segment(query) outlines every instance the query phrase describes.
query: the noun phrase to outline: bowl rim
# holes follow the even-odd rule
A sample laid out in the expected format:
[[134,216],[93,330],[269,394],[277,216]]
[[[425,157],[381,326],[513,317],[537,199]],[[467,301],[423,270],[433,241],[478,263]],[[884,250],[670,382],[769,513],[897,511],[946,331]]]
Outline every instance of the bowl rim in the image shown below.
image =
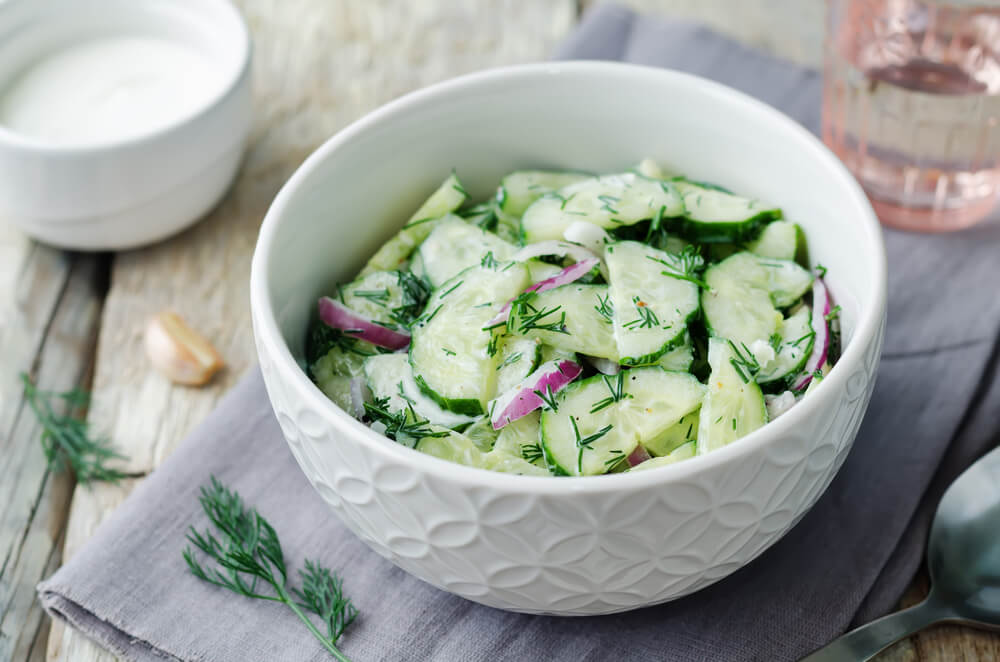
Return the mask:
[[[199,0],[188,5],[203,17],[215,16],[216,23],[225,22],[236,31],[235,47],[238,51],[238,58],[235,65],[226,69],[226,74],[215,91],[194,109],[157,128],[139,132],[131,136],[77,144],[63,144],[21,134],[0,123],[0,147],[48,156],[86,157],[171,139],[174,134],[188,126],[197,123],[232,96],[250,74],[253,51],[251,35],[245,20],[230,0]],[[66,19],[53,18],[41,3],[35,3],[31,0],[9,0],[7,7],[0,1],[0,12],[13,10],[19,6],[28,6],[40,12],[46,21],[61,21]],[[143,12],[158,3],[147,0],[134,0],[130,4],[135,11]],[[5,87],[0,84],[0,93]]]
[[[493,68],[449,79],[403,95],[356,120],[323,143],[299,167],[279,191],[264,218],[252,260],[250,291],[254,331],[261,361],[271,360],[282,381],[290,384],[305,406],[318,412],[334,427],[348,432],[369,450],[441,480],[510,492],[542,494],[607,493],[646,488],[708,472],[714,468],[750,456],[776,438],[797,428],[813,415],[813,410],[828,399],[814,395],[846,387],[853,368],[862,362],[867,348],[878,340],[886,305],[887,276],[886,255],[881,227],[867,198],[850,172],[819,139],[794,120],[761,101],[715,81],[670,69],[626,63],[570,60],[552,63],[527,64]],[[406,112],[412,104],[436,100],[463,89],[495,85],[510,78],[589,74],[640,77],[661,84],[665,82],[740,105],[742,111],[759,115],[763,120],[780,125],[781,130],[820,162],[832,177],[851,197],[868,242],[872,249],[872,305],[860,312],[852,339],[836,365],[816,388],[815,394],[773,421],[729,445],[698,457],[649,471],[578,477],[511,475],[463,465],[424,454],[384,437],[354,418],[327,398],[300,367],[282,336],[271,303],[266,277],[273,239],[287,207],[303,181],[340,146],[365,131]]]

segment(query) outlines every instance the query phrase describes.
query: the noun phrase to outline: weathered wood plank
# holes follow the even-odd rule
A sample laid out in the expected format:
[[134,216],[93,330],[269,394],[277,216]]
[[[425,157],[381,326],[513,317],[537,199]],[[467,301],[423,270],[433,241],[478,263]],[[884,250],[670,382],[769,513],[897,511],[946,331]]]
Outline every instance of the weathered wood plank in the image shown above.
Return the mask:
[[[428,0],[410,3],[366,0],[243,0],[239,2],[254,35],[256,120],[248,156],[235,186],[220,206],[196,227],[158,246],[120,254],[115,259],[103,318],[89,419],[96,432],[112,437],[130,459],[125,468],[135,474],[151,472],[255,360],[248,310],[249,264],[260,221],[277,190],[308,153],[343,126],[374,107],[408,91],[445,78],[481,68],[545,58],[576,19],[574,0]],[[206,389],[175,387],[150,369],[142,348],[142,331],[146,318],[168,307],[175,310],[213,341],[229,365]],[[70,519],[66,558],[116,504],[100,498],[87,499],[77,490]],[[70,629],[55,627],[50,638],[48,660],[113,660]]]
[[35,596],[35,585],[60,564],[59,549],[67,518],[72,482],[70,475],[50,473],[39,445],[40,427],[21,397],[20,371],[32,371],[40,387],[60,391],[79,386],[87,386],[106,279],[106,259],[93,255],[70,255],[15,240],[24,251],[16,282],[5,293],[4,326],[0,332],[4,371],[0,379],[0,423],[0,504],[0,601],[0,659],[25,659],[35,648],[45,622]]

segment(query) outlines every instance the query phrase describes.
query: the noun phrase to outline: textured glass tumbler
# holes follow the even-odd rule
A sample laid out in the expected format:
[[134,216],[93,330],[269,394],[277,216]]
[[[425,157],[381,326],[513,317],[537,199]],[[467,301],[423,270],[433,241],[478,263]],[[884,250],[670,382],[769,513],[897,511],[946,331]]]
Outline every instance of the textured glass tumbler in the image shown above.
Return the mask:
[[993,0],[829,0],[825,49],[822,138],[861,182],[883,224],[901,229],[929,232],[956,230],[973,224],[991,213],[1000,190],[1000,42],[1000,2]]

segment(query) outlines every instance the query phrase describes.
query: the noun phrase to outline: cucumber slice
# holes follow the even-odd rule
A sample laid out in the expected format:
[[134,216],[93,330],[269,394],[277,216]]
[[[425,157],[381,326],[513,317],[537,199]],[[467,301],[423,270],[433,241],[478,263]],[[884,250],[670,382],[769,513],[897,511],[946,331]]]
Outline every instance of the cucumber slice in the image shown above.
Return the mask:
[[631,468],[630,471],[636,471],[652,469],[673,464],[680,461],[692,458],[696,455],[696,442],[689,442],[680,446],[667,455],[660,457],[655,457],[645,461]]
[[551,171],[515,171],[502,179],[498,197],[500,207],[505,213],[519,218],[530,205],[543,195],[593,176],[584,173]]
[[535,411],[508,424],[501,430],[493,448],[497,452],[517,456],[540,467],[546,467],[540,443],[540,411]]
[[539,339],[546,344],[564,350],[617,361],[618,357],[612,324],[597,310],[602,301],[609,301],[608,285],[581,285],[573,283],[525,297],[527,304],[514,306],[508,325],[511,332]]
[[436,220],[458,209],[467,198],[467,193],[454,171],[410,218],[404,227],[372,256],[362,271],[361,275],[380,270],[392,270],[400,268],[414,250],[432,231]]
[[781,209],[767,207],[758,201],[739,196],[714,188],[710,188],[684,180],[674,179],[672,183],[681,195],[684,207],[683,220],[676,226],[682,235],[699,242],[743,242],[756,237],[761,226],[782,216]]
[[574,221],[587,221],[606,229],[631,225],[657,216],[670,217],[681,214],[684,208],[678,193],[670,183],[646,178],[635,173],[625,173],[585,179],[539,198],[525,211],[521,221],[522,236],[524,243],[563,238],[564,231]]
[[686,336],[682,344],[660,356],[656,363],[660,367],[666,370],[684,372],[689,372],[694,361],[694,349],[689,337],[690,336]]
[[542,476],[550,475],[548,471],[531,464],[519,457],[502,453],[492,452],[484,453],[465,435],[452,431],[447,436],[437,437],[425,437],[419,440],[414,447],[418,451],[446,460],[468,466],[511,474]]
[[409,356],[416,380],[422,391],[446,409],[462,414],[475,416],[485,413],[486,402],[495,395],[498,358],[496,331],[484,330],[502,304],[518,295],[528,284],[528,271],[522,263],[508,263],[494,268],[479,266],[471,267],[444,284],[432,294],[423,317],[413,324]]
[[518,384],[534,371],[540,363],[541,349],[541,341],[535,338],[510,336],[506,338],[500,353],[499,362],[497,368],[497,378],[496,393],[501,394]]
[[798,301],[811,287],[814,278],[813,274],[793,261],[762,258],[758,258],[758,262],[766,274],[767,278],[767,288],[775,305],[782,308],[789,307]]
[[680,257],[634,241],[625,241],[609,245],[605,249],[605,261],[608,267],[610,284],[609,290],[614,312],[613,330],[620,364],[633,366],[653,364],[666,352],[683,343],[687,329],[687,323],[699,309],[699,288],[695,283],[683,278],[694,278],[690,263]]
[[783,320],[779,327],[780,344],[778,344],[776,356],[765,364],[756,378],[760,385],[772,385],[782,388],[786,387],[802,370],[812,350],[816,334],[811,326],[811,309],[807,306],[803,306],[794,314]]
[[642,446],[652,455],[656,457],[667,456],[673,451],[683,445],[696,440],[699,424],[699,410],[695,410],[681,418],[679,422],[669,427],[658,435],[650,439],[641,441]]
[[657,162],[651,159],[647,158],[637,164],[633,169],[634,171],[643,176],[652,179],[665,179],[665,174]]
[[533,284],[552,277],[561,272],[563,268],[559,266],[536,259],[531,259],[525,262],[529,270],[529,275],[530,279]]
[[[352,378],[338,371],[333,366],[337,359],[329,360],[329,354],[315,363],[312,368],[313,379],[322,392],[330,399],[348,413],[352,413],[351,382]],[[339,351],[335,347],[330,353]]]
[[552,361],[568,360],[576,362],[579,362],[576,352],[563,349],[542,343],[539,364],[546,363]]
[[494,234],[483,230],[453,215],[448,215],[438,220],[430,234],[417,250],[428,280],[433,287],[438,287],[465,269],[480,264],[485,260],[489,261],[488,254],[492,254],[492,260],[506,263],[517,248]]
[[763,426],[768,420],[763,394],[758,384],[748,377],[746,371],[738,368],[740,357],[730,341],[722,338],[710,338],[708,355],[711,373],[699,416],[699,424],[697,440],[699,455],[718,449]]
[[710,288],[701,293],[701,303],[707,325],[714,335],[731,339],[739,345],[751,346],[758,341],[768,342],[782,322],[782,317],[776,306],[789,305],[800,298],[811,285],[812,275],[791,261],[760,258],[748,252],[740,252],[705,270],[704,279]]
[[492,423],[487,416],[483,416],[476,419],[467,427],[461,430],[463,434],[471,440],[478,448],[484,452],[488,452],[493,449],[500,433],[493,429]]
[[496,210],[497,218],[497,224],[494,232],[502,239],[512,244],[521,245],[520,217],[511,215],[506,213],[498,206]]
[[653,246],[660,250],[679,255],[690,246],[692,246],[692,243],[680,237],[663,232],[659,232],[653,239]]
[[545,409],[541,416],[541,440],[548,463],[559,473],[570,475],[593,475],[606,473],[632,452],[641,440],[654,438],[698,407],[705,393],[705,387],[689,374],[664,371],[656,366],[622,371],[617,378],[597,376],[570,385],[557,395],[557,410]]
[[475,421],[473,417],[461,415],[444,409],[433,400],[422,393],[415,380],[406,354],[400,353],[376,355],[365,360],[363,370],[366,382],[374,397],[387,399],[386,408],[391,411],[405,411],[409,405],[418,417],[434,425],[452,429],[467,426]]
[[746,245],[746,249],[761,257],[794,261],[806,263],[806,244],[804,234],[798,225],[789,221],[780,220],[767,224],[756,239],[749,241]]

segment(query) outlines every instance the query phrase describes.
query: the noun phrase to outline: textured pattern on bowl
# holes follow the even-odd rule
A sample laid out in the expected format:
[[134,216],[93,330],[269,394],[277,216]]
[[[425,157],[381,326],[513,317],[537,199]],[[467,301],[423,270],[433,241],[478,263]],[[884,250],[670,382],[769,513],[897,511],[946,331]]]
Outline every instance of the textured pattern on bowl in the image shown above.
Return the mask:
[[[851,447],[872,391],[884,329],[885,265],[880,233],[867,202],[845,170],[808,133],[774,111],[718,85],[676,73],[604,62],[523,66],[466,77],[405,97],[353,125],[322,147],[286,185],[267,216],[255,255],[251,291],[256,342],[268,393],[284,436],[308,479],[341,519],[374,550],[428,583],[478,602],[517,611],[583,615],[615,612],[670,600],[707,586],[746,564],[788,531],[823,493]],[[721,451],[656,471],[585,479],[511,477],[458,466],[413,452],[369,431],[324,398],[295,364],[314,296],[336,279],[347,277],[453,164],[474,194],[485,194],[501,173],[515,167],[545,165],[606,170],[623,167],[647,154],[685,171],[779,203],[806,228],[815,256],[830,269],[832,290],[843,307],[848,346],[842,361],[812,396],[779,420]],[[656,121],[638,107],[664,108],[674,102]],[[753,154],[774,158],[764,170]]]

